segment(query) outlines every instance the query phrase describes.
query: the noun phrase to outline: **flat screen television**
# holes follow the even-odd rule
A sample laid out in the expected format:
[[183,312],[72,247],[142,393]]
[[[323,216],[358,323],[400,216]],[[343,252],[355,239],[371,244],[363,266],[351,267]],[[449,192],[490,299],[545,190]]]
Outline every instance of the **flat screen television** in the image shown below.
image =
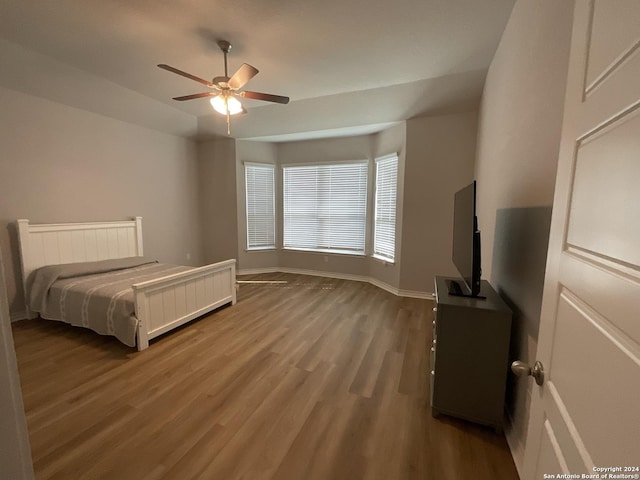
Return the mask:
[[457,192],[454,197],[454,215],[452,260],[461,277],[461,281],[449,281],[449,293],[458,296],[480,297],[481,260],[480,241],[476,211],[476,180]]

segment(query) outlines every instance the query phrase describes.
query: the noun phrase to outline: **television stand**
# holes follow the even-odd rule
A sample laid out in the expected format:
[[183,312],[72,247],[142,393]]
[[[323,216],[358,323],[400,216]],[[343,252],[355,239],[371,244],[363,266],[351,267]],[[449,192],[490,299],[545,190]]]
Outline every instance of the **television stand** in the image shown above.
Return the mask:
[[448,288],[448,294],[454,296],[465,297],[479,299],[486,299],[486,297],[482,295],[478,294],[479,295],[473,295],[469,293],[465,293],[465,292],[458,281],[449,279],[445,281]]
[[481,281],[481,292],[487,299],[480,301],[473,298],[453,296],[448,293],[448,281],[457,279],[437,276],[435,280],[435,301],[432,343],[430,351],[430,402],[432,416],[444,414],[491,426],[497,429],[502,428],[507,375],[509,370],[509,348],[512,312],[487,281]]

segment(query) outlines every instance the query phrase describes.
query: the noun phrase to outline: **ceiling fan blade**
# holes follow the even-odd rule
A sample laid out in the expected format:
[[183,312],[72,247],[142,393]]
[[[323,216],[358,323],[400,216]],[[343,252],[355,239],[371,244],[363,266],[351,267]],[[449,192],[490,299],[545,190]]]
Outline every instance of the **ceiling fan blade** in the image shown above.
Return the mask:
[[242,88],[245,84],[259,72],[256,68],[248,64],[244,63],[233,75],[228,82],[229,87],[235,90]]
[[246,98],[278,103],[285,104],[289,103],[289,97],[276,95],[257,92],[249,91],[240,92],[240,95]]
[[218,95],[218,92],[205,92],[203,93],[193,94],[184,96],[174,97],[172,98],[175,100],[179,101],[183,101],[195,99],[208,97],[212,97]]
[[198,82],[211,88],[215,88],[215,85],[213,83],[198,77],[165,64],[157,64],[158,67],[168,71],[182,76]]

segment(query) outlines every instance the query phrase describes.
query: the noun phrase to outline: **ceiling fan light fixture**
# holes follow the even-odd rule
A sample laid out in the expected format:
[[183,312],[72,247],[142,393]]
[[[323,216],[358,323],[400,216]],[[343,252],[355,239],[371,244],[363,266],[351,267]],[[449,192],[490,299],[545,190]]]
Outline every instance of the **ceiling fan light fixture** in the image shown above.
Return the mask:
[[210,99],[210,102],[213,108],[219,113],[223,115],[234,115],[242,112],[243,108],[241,103],[238,99],[233,96],[227,96],[220,94]]

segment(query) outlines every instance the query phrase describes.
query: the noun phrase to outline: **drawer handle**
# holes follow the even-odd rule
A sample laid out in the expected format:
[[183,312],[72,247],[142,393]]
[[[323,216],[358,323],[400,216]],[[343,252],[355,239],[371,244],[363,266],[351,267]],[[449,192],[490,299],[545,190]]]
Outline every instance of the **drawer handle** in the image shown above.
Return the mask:
[[432,310],[433,312],[437,312],[437,307],[433,307]]

